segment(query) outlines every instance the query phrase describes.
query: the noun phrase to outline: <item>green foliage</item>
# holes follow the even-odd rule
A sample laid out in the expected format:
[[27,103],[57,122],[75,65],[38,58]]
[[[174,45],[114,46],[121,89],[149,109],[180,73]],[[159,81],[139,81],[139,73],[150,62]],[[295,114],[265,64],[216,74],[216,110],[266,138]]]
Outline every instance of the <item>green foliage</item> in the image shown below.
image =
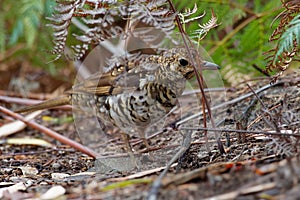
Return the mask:
[[[231,1],[215,0],[202,0],[197,2],[198,14],[206,12],[206,16],[196,22],[190,24],[187,28],[187,33],[190,34],[199,28],[198,24],[205,24],[211,17],[211,11],[212,9],[218,19],[218,27],[210,31],[204,39],[200,43],[216,63],[222,67],[221,72],[223,76],[229,83],[233,84],[256,75],[260,76],[263,75],[251,66],[256,65],[263,69],[264,69],[267,64],[264,53],[273,47],[275,45],[269,43],[269,38],[273,31],[271,25],[274,19],[282,9],[280,0],[272,1],[262,1],[256,0],[252,1],[240,0]],[[179,9],[183,9],[181,1],[176,0],[176,5]],[[192,0],[185,6],[193,9],[194,3]],[[278,23],[276,20],[274,26]]]
[[[187,8],[193,9],[195,2],[198,8],[196,16],[206,13],[204,17],[194,22],[186,24],[186,30],[189,35],[193,35],[199,28],[199,24],[203,25],[208,22],[211,18],[213,11],[218,19],[219,26],[213,30],[211,30],[201,42],[201,44],[211,57],[213,61],[222,66],[222,74],[229,83],[241,81],[235,77],[246,78],[250,78],[254,75],[262,75],[252,67],[253,63],[263,69],[267,65],[263,53],[276,45],[268,42],[268,40],[273,31],[271,27],[272,22],[275,18],[282,10],[281,0],[268,1],[252,0],[234,0],[230,1],[220,0],[208,0],[192,1],[172,0],[178,12],[182,12]],[[55,39],[51,35],[52,30],[45,25],[49,23],[45,18],[52,16],[55,0],[23,0],[15,1],[3,0],[0,4],[0,27],[2,31],[0,33],[0,52],[4,52],[12,48],[21,44],[26,48],[13,55],[22,59],[26,58],[36,66],[42,66],[55,73],[55,66],[59,66],[61,61],[55,61],[55,63],[45,64],[55,58],[49,51],[53,48],[52,40]],[[294,37],[299,43],[299,15],[291,23],[285,34],[281,36],[278,54],[290,48]],[[81,31],[74,29],[69,32],[74,32],[78,34]],[[274,28],[279,21],[275,21]],[[71,42],[67,40],[67,45]]]
[[[49,52],[52,47],[52,38],[50,28],[46,27],[47,22],[46,17],[51,15],[53,12],[53,6],[55,5],[55,1],[51,0],[25,0],[13,1],[5,0],[0,3],[1,4],[0,9],[4,12],[0,12],[0,27],[2,31],[0,33],[0,50],[4,61],[8,61],[13,60],[22,62],[26,60],[34,66],[42,67],[54,73],[57,65],[52,63],[48,65],[46,63],[52,60],[53,56]],[[7,57],[6,52],[11,52]]]
[[110,184],[106,186],[101,189],[103,191],[108,191],[116,189],[128,187],[133,185],[142,184],[147,184],[151,183],[151,180],[149,179],[145,179],[146,178],[142,179],[137,179],[127,180],[123,181]]
[[279,22],[270,37],[270,41],[276,45],[272,48],[266,52],[267,67],[266,65],[266,72],[278,72],[273,78],[272,82],[275,82],[280,75],[287,69],[288,69],[292,61],[299,61],[299,54],[300,50],[299,45],[299,25],[300,1],[296,1],[282,0],[282,4],[283,10],[275,19]]
[[14,26],[11,33],[12,33],[9,38],[9,45],[13,45],[17,43],[17,41],[21,39],[23,36],[27,47],[32,47],[34,43],[35,38],[37,37],[38,29],[42,16],[44,12],[44,2],[39,0],[21,0],[18,2],[18,6],[13,6],[13,10],[15,11],[16,17],[15,25]]
[[0,30],[3,30],[1,31],[0,32],[0,56],[2,52],[3,53],[5,49],[5,36],[6,32],[5,28],[4,15],[3,10],[1,9],[2,7],[0,2]]
[[294,42],[296,42],[299,46],[300,40],[300,14],[299,14],[289,23],[288,27],[284,33],[282,34],[280,39],[279,40],[278,50],[276,54],[277,61],[278,59],[278,57],[283,54],[282,53],[286,52],[290,52],[295,47]]

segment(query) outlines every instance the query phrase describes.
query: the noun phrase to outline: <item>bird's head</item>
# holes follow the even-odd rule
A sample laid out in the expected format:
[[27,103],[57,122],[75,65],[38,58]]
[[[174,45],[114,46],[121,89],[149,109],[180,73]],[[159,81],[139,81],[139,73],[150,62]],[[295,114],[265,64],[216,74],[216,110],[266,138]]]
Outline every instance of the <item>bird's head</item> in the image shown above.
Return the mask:
[[[207,61],[203,61],[199,55],[198,51],[194,49],[189,49],[191,50],[188,52],[185,48],[173,48],[164,52],[163,51],[163,56],[164,62],[168,70],[170,70],[179,71],[186,79],[190,79],[191,78],[195,75],[194,70],[194,65],[197,65],[197,63],[201,62],[203,71],[204,70],[216,70],[221,68],[217,65],[213,63]],[[189,56],[189,52],[190,52],[192,56]],[[191,58],[195,60],[192,61]]]

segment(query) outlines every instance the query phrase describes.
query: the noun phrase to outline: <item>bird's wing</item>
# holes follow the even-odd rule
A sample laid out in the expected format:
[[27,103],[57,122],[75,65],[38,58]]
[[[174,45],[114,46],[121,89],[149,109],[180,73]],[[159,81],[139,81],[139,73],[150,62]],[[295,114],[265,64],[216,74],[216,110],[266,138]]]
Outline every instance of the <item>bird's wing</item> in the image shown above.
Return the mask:
[[104,73],[99,72],[94,74],[82,82],[78,84],[73,86],[72,90],[71,90],[66,93],[73,93],[71,94],[80,93],[84,93],[95,94],[99,96],[115,95],[126,92],[132,92],[136,90],[140,86],[140,82],[146,75],[150,73],[154,73],[154,71],[144,69],[143,67],[140,67],[141,63],[133,63],[129,62],[125,65],[118,65],[108,72]]

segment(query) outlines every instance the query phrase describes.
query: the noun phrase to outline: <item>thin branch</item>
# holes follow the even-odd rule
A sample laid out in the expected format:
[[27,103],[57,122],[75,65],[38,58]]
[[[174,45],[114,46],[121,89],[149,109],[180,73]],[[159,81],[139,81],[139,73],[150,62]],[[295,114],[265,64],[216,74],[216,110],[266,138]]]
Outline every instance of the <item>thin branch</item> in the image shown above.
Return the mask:
[[87,147],[84,146],[54,131],[35,122],[26,120],[23,116],[13,112],[1,106],[0,107],[0,111],[10,116],[23,122],[37,130],[40,131],[53,138],[76,149],[81,152],[86,154],[94,158],[98,158],[98,154],[92,150]]
[[[220,108],[228,106],[241,101],[253,95],[253,93],[251,92],[244,95],[223,103],[215,106],[211,108],[211,110],[215,110]],[[256,90],[255,93],[259,93],[265,90],[275,86],[284,85],[282,84],[287,83],[287,80],[285,81],[278,82],[272,85],[269,84],[262,87]],[[204,114],[202,113],[204,112],[199,112],[201,113],[197,113],[179,121],[176,124],[176,126],[178,126],[188,121],[198,117]],[[204,111],[207,112],[207,111],[208,110]],[[292,79],[291,81],[293,81]]]
[[180,127],[179,130],[186,130],[203,131],[208,131],[221,132],[225,132],[243,134],[262,134],[272,136],[278,136],[289,137],[294,136],[292,137],[300,138],[300,129],[297,130],[293,133],[289,133],[291,132],[286,133],[287,131],[288,130],[284,130],[280,132],[269,131],[271,132],[265,131],[258,131],[246,130],[228,129],[212,128],[194,127]]

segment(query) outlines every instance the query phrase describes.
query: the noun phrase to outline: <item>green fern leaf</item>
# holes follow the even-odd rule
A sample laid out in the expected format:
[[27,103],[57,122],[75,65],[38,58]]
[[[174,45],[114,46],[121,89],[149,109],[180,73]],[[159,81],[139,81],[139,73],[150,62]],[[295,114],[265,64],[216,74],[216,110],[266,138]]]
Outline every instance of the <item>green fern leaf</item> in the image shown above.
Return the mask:
[[40,21],[44,12],[44,2],[39,0],[23,0],[19,2],[20,6],[16,9],[17,15],[17,19],[13,28],[12,33],[9,39],[9,45],[13,45],[17,43],[17,41],[21,39],[23,37],[25,40],[28,47],[31,47],[34,43],[35,39],[36,39]]
[[296,41],[296,45],[299,46],[300,38],[300,14],[299,14],[289,23],[288,27],[281,37],[280,37],[278,50],[276,54],[276,60],[278,60],[278,57],[283,54],[282,53],[286,52],[290,52],[295,46],[294,41]]
[[21,19],[18,19],[15,23],[10,37],[9,39],[9,43],[7,44],[11,45],[15,45],[20,37],[22,36],[24,27]]

